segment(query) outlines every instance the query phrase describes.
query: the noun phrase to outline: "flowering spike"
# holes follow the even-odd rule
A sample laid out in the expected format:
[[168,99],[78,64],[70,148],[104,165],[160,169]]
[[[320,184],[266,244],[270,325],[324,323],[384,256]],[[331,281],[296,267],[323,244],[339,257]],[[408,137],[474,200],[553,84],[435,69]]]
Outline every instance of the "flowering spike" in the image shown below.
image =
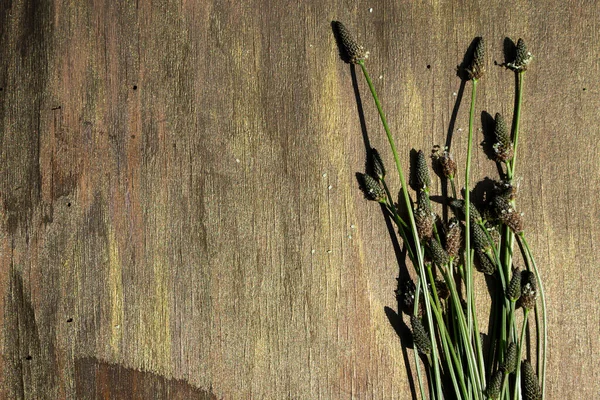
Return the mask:
[[345,51],[347,56],[350,63],[357,64],[362,61],[368,58],[369,52],[365,51],[364,47],[359,45],[356,41],[353,36],[350,32],[344,25],[344,24],[338,21],[334,21],[333,24],[334,28],[337,32],[340,41],[344,51]]

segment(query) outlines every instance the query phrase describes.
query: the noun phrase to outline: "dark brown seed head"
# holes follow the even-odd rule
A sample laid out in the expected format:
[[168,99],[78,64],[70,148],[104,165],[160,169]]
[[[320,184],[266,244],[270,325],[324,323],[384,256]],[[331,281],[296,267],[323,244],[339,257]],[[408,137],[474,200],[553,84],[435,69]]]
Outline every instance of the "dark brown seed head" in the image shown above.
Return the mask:
[[415,346],[419,352],[426,355],[430,354],[431,348],[431,344],[429,336],[426,331],[424,327],[420,318],[412,314],[410,318],[412,329],[413,337],[413,341]]
[[441,266],[447,265],[449,261],[449,257],[447,253],[443,248],[438,241],[433,238],[431,238],[428,243],[429,244],[429,248],[431,255],[433,261],[436,265]]
[[493,146],[497,161],[501,162],[505,162],[513,158],[513,144],[510,136],[510,132],[503,117],[498,112],[495,117],[495,131],[494,133],[496,141]]
[[386,171],[382,160],[378,152],[374,147],[371,151],[371,163],[373,174],[379,178],[380,180],[384,178],[386,173]]
[[476,45],[474,50],[472,62],[467,70],[469,80],[479,80],[483,75],[485,71],[485,44],[484,39],[480,37]]
[[521,294],[521,281],[522,273],[517,269],[512,270],[512,277],[508,286],[506,290],[506,297],[510,300],[514,301],[518,300]]
[[489,399],[496,399],[499,397],[502,386],[504,374],[501,370],[497,370],[492,376],[489,382],[485,392]]
[[484,252],[480,250],[476,250],[475,252],[478,262],[478,270],[483,273],[487,275],[492,275],[496,270],[496,264],[492,262],[488,256]]
[[416,183],[415,181],[416,189],[420,189],[427,188],[431,186],[431,182],[426,158],[424,152],[420,149],[417,155],[416,172]]
[[453,217],[449,222],[448,227],[446,231],[446,250],[449,256],[450,257],[454,258],[458,256],[462,242],[462,231],[459,220]]
[[507,349],[504,361],[501,367],[505,374],[513,373],[516,369],[517,359],[517,347],[515,342],[511,342]]
[[398,289],[396,292],[397,299],[403,312],[408,315],[412,315],[414,311],[415,293],[416,288],[414,282],[410,279],[406,279],[401,281],[400,281]]
[[420,239],[428,238],[432,237],[434,224],[434,219],[433,215],[431,211],[430,204],[427,193],[424,191],[419,191],[417,194],[417,207],[415,211],[415,222]]
[[531,272],[524,269],[521,273],[521,295],[519,299],[519,303],[523,308],[532,309],[535,307],[537,295],[537,285],[535,275]]
[[334,21],[333,25],[335,30],[337,31],[338,37],[350,63],[356,64],[365,59],[368,58],[369,52],[364,50],[363,46],[358,45],[358,44],[351,33],[344,25],[344,24],[338,21]]
[[378,182],[374,178],[367,174],[357,173],[357,178],[359,182],[361,189],[368,200],[376,201],[381,203],[385,201],[386,195],[385,191]]
[[538,379],[529,361],[526,360],[521,363],[521,375],[522,395],[524,400],[540,400],[542,396],[541,395],[541,389],[539,384]]
[[446,150],[440,152],[439,146],[435,146],[433,151],[432,158],[436,164],[436,172],[440,173],[446,178],[451,179],[455,177],[457,170],[457,166],[454,160],[452,155]]
[[505,224],[510,228],[513,232],[518,233],[522,232],[524,229],[524,220],[522,214],[515,211],[511,212],[508,212],[502,215],[500,219]]
[[518,71],[523,71],[527,70],[527,66],[532,61],[533,55],[528,51],[525,43],[523,39],[519,38],[516,47],[516,55],[515,60],[511,63],[506,64],[507,67],[513,70]]

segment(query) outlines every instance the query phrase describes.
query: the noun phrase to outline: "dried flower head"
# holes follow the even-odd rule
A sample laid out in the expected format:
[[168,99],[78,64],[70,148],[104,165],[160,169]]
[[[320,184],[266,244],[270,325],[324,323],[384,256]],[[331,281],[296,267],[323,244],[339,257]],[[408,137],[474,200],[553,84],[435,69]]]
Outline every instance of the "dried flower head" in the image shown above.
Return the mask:
[[489,382],[485,392],[489,399],[496,399],[499,397],[502,386],[503,379],[504,375],[501,370],[497,370],[492,376]]
[[512,277],[508,286],[506,290],[506,297],[510,300],[514,301],[518,300],[521,294],[521,281],[522,273],[517,269],[512,270]]
[[506,64],[506,67],[515,71],[526,71],[528,65],[531,61],[533,59],[533,55],[528,51],[525,43],[523,39],[519,38],[516,47],[516,56],[514,61]]
[[435,172],[440,171],[445,178],[452,179],[455,177],[457,170],[457,166],[454,160],[452,155],[447,151],[446,147],[442,153],[439,146],[435,146],[432,152],[432,158],[439,170]]
[[412,314],[410,318],[412,328],[413,338],[414,344],[420,353],[428,355],[431,350],[431,344],[429,336],[426,331],[424,327],[420,318]]
[[523,214],[517,212],[509,199],[514,196],[512,190],[506,194],[497,195],[493,197],[490,203],[490,207],[495,217],[516,233],[522,232],[524,228]]
[[381,180],[385,177],[386,171],[382,160],[378,152],[375,148],[372,148],[370,152],[370,156],[371,166],[373,174]]
[[534,308],[536,303],[537,295],[537,285],[535,275],[531,271],[523,270],[521,273],[521,295],[519,299],[519,303],[523,308],[530,309]]
[[424,191],[419,191],[417,194],[417,207],[414,214],[416,227],[420,239],[429,238],[433,235],[434,220],[434,216],[431,210],[429,201],[427,193]]
[[470,65],[466,71],[468,75],[469,80],[479,80],[483,75],[485,71],[485,44],[484,40],[481,36],[476,43],[474,51],[472,60]]
[[462,242],[462,229],[460,223],[457,218],[452,218],[449,222],[446,231],[446,250],[449,256],[450,257],[455,258],[458,256]]
[[495,140],[496,141],[493,146],[493,149],[496,156],[496,160],[500,162],[505,162],[512,159],[514,154],[513,149],[513,144],[510,136],[510,132],[506,123],[504,119],[500,113],[497,113],[495,117],[495,128],[494,132]]
[[365,51],[364,47],[358,44],[348,29],[344,25],[344,24],[338,21],[334,21],[333,25],[338,35],[339,40],[343,49],[346,53],[349,62],[355,64],[368,58],[369,52]]
[[511,342],[507,349],[503,364],[501,365],[501,369],[507,374],[513,373],[516,369],[517,361],[517,347],[515,342]]
[[540,400],[542,396],[541,389],[539,384],[538,379],[529,361],[525,360],[521,365],[521,375],[522,395],[524,400]]

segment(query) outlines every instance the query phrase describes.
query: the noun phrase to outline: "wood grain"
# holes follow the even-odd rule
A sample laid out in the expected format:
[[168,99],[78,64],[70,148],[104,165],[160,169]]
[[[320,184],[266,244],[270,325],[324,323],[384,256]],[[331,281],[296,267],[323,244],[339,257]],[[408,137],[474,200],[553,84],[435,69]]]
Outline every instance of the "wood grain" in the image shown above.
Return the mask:
[[[546,283],[550,330],[547,399],[599,397],[600,389],[596,354],[600,354],[600,291],[594,279],[598,264],[600,165],[599,117],[600,101],[600,6],[591,1],[417,2],[121,1],[7,0],[0,2],[0,269],[0,398],[106,398],[320,398],[403,399],[411,397],[405,353],[383,307],[394,309],[398,265],[380,209],[364,200],[353,175],[364,168],[365,148],[350,68],[340,60],[329,23],[341,19],[372,52],[368,64],[408,169],[408,151],[444,143],[461,84],[455,71],[473,37],[484,36],[488,41],[489,70],[480,86],[477,110],[512,116],[514,76],[492,62],[503,62],[503,39],[523,37],[536,57],[526,77],[518,176],[522,177],[520,207],[527,217],[527,231]],[[357,79],[369,139],[391,165],[383,132],[363,79]],[[453,130],[453,150],[460,166],[465,160],[468,99],[463,99]],[[495,176],[495,168],[479,147],[474,156],[475,179]]]

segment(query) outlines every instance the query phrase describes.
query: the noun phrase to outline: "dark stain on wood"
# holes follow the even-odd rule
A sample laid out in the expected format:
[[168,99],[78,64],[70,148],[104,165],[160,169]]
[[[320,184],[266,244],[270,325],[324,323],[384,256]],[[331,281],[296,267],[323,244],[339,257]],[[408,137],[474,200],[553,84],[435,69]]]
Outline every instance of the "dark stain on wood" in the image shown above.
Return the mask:
[[92,358],[80,358],[75,360],[75,382],[77,399],[108,399],[131,400],[159,399],[180,400],[215,400],[218,398],[209,390],[203,390],[192,386],[183,380],[171,379],[149,372],[145,372],[105,362]]

